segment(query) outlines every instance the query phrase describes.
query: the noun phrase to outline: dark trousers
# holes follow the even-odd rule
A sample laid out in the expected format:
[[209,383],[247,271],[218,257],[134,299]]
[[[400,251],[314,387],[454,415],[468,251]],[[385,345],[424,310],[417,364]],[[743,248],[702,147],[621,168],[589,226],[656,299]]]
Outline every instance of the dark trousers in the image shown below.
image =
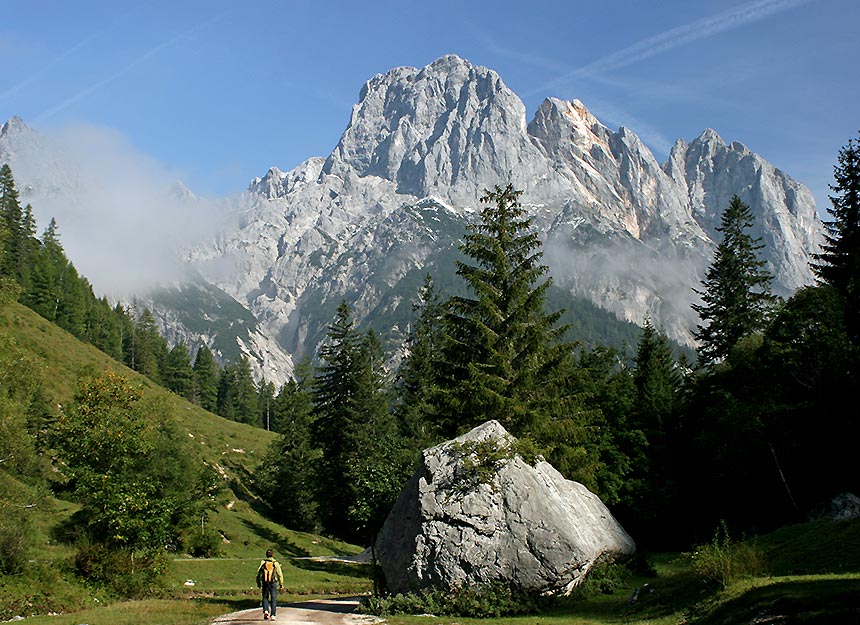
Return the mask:
[[262,600],[263,610],[273,616],[276,614],[277,604],[278,585],[277,582],[270,582],[272,583],[262,582]]

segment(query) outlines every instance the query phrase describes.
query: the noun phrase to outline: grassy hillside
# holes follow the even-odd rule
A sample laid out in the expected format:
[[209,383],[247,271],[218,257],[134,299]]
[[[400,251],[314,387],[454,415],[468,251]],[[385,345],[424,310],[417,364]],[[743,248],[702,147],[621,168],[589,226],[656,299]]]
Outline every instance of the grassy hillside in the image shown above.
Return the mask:
[[145,377],[117,362],[92,346],[84,344],[27,308],[16,304],[0,307],[0,328],[7,330],[19,346],[38,358],[43,374],[44,388],[52,404],[62,404],[71,400],[79,377],[111,370],[128,378],[133,384],[141,386],[146,394],[162,399],[167,410],[195,444],[196,452],[207,462],[224,468],[224,474],[241,489],[248,471],[263,454],[275,435],[260,429],[221,418],[198,407],[155,384]]
[[[341,564],[325,564],[299,558],[357,553],[361,548],[316,536],[288,530],[266,519],[259,511],[263,509],[251,494],[251,473],[277,435],[248,425],[230,421],[206,411],[164,389],[50,323],[23,306],[12,304],[0,307],[0,330],[12,339],[22,351],[35,357],[45,397],[54,410],[73,399],[78,378],[110,370],[127,378],[148,396],[156,399],[179,428],[186,452],[215,468],[226,486],[214,512],[201,521],[216,529],[222,537],[221,557],[212,560],[194,559],[176,553],[166,574],[167,591],[175,595],[208,597],[198,610],[190,610],[192,621],[202,613],[214,614],[257,601],[254,579],[257,566],[266,549],[273,548],[285,564],[288,594],[303,595],[310,593],[363,592],[370,588],[369,574],[361,567],[351,567]],[[20,576],[0,576],[0,620],[28,614],[78,610],[85,606],[109,604],[109,598],[96,589],[85,587],[68,572],[75,547],[64,540],[65,528],[78,506],[40,491],[38,505],[32,509],[36,531],[29,568]],[[110,609],[102,617],[86,618],[86,622],[120,622]],[[35,487],[13,482],[12,488],[24,490]],[[152,608],[155,615],[172,608],[163,606]],[[225,597],[223,605],[213,598],[217,596]],[[4,479],[17,481],[4,473]]]
[[[284,565],[286,588],[284,602],[315,595],[368,593],[372,587],[369,568],[335,561],[321,561],[310,557],[355,554],[360,548],[307,533],[294,532],[267,520],[249,490],[250,474],[274,436],[257,428],[225,420],[187,403],[62,331],[21,306],[0,307],[0,329],[39,360],[46,394],[54,406],[71,400],[77,377],[110,369],[125,376],[160,399],[185,436],[187,452],[219,469],[227,487],[214,513],[202,521],[215,527],[222,537],[221,558],[197,560],[177,553],[169,564],[164,597],[141,601],[114,603],[103,592],[75,580],[68,570],[74,546],[63,542],[61,529],[78,507],[73,503],[45,496],[34,510],[37,532],[28,570],[21,576],[0,576],[0,620],[38,613],[24,621],[31,624],[150,625],[203,625],[217,614],[260,606],[253,578],[259,561],[266,548],[274,548]],[[735,576],[724,588],[706,582],[689,557],[678,554],[650,554],[654,574],[644,575],[645,568],[617,583],[560,602],[537,615],[501,619],[433,618],[435,625],[478,623],[485,625],[644,624],[720,625],[727,623],[860,623],[860,520],[835,522],[825,520],[787,527],[748,542],[762,555],[763,569]],[[426,616],[388,616],[389,625],[426,624]],[[639,589],[639,600],[630,602],[631,595]],[[22,483],[20,490],[33,488]]]

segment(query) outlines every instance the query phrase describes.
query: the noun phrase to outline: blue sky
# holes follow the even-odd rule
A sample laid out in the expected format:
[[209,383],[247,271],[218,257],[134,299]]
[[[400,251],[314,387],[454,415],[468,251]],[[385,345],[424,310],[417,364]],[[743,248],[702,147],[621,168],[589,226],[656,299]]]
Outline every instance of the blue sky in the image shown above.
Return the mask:
[[525,102],[529,120],[544,97],[578,98],[608,127],[626,126],[636,132],[662,162],[676,137],[690,141],[711,126],[727,141],[738,140],[811,188],[823,212],[838,150],[860,130],[860,3],[855,0],[700,0],[649,2],[642,0],[566,1],[328,1],[153,1],[145,3],[48,0],[3,0],[0,24],[0,122],[14,115],[48,135],[70,125],[85,124],[111,129],[124,139],[130,149],[157,161],[200,195],[223,195],[240,190],[272,165],[288,171],[310,156],[328,156],[345,128],[362,85],[370,77],[401,65],[421,67],[450,52],[495,70]]

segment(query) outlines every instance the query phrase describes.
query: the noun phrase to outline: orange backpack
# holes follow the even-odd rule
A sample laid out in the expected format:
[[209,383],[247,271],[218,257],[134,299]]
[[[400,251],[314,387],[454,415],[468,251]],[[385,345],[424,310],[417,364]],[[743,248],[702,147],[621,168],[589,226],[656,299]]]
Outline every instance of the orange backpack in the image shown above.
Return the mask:
[[274,561],[266,560],[263,565],[263,581],[267,583],[271,583],[277,581],[276,576],[275,564]]

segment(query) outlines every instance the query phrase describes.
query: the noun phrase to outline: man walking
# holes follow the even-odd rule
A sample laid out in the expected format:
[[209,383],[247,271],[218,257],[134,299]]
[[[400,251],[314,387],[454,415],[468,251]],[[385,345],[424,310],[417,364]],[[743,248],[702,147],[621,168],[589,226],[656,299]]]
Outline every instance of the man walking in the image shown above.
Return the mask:
[[283,575],[281,565],[273,556],[273,550],[267,550],[265,559],[261,561],[256,578],[257,587],[262,590],[263,620],[275,620],[277,607],[277,598],[278,590],[283,590]]

